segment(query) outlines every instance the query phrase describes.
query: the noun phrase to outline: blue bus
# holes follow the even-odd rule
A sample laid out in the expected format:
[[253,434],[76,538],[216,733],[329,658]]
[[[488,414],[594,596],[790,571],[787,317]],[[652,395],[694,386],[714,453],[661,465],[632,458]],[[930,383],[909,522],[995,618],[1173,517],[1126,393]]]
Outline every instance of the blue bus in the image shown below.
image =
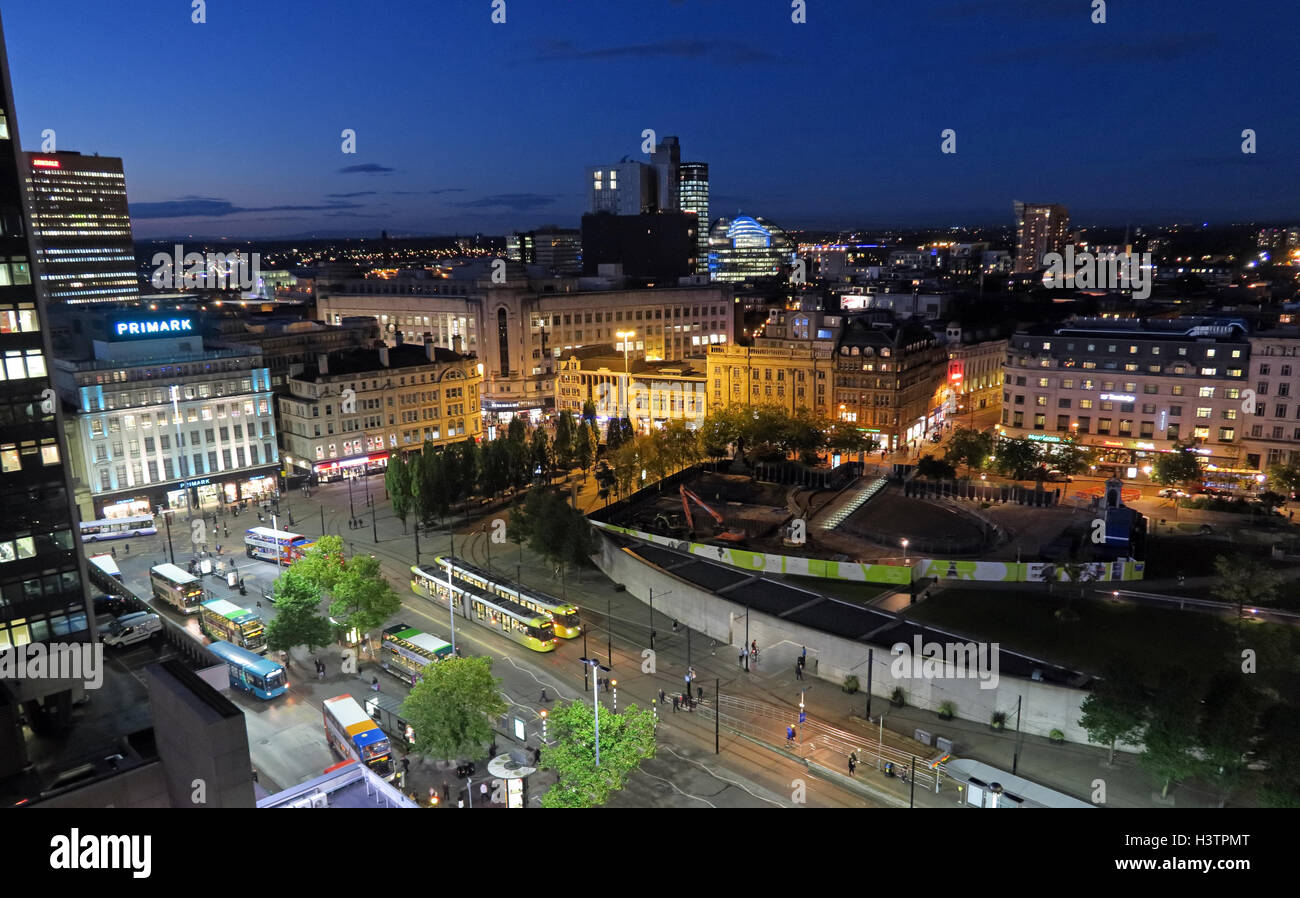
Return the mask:
[[277,662],[225,641],[216,641],[206,647],[226,664],[231,685],[264,700],[269,700],[284,694],[288,687],[284,668]]

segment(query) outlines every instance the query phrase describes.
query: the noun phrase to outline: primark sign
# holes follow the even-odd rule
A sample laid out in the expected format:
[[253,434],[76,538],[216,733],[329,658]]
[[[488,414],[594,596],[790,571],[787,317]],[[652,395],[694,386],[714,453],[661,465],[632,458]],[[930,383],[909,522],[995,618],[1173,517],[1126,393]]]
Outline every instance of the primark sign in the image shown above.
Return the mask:
[[179,314],[167,316],[136,316],[111,319],[109,323],[109,339],[116,341],[159,338],[164,337],[196,335],[200,333],[196,314]]

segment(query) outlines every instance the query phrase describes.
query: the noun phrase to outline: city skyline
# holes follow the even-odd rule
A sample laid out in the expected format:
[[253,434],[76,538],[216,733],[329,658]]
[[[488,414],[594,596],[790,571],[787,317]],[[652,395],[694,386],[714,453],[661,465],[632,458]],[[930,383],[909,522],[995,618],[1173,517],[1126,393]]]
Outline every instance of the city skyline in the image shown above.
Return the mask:
[[[434,10],[410,3],[382,21],[344,2],[276,4],[250,27],[214,5],[203,24],[191,24],[189,8],[153,2],[127,20],[89,2],[71,2],[54,51],[41,44],[42,24],[33,9],[7,8],[16,92],[23,100],[23,147],[41,152],[46,129],[55,131],[56,149],[123,157],[137,239],[185,236],[252,238],[394,234],[504,233],[552,224],[575,228],[584,206],[583,170],[627,156],[639,160],[643,130],[680,137],[684,157],[711,163],[711,216],[760,215],[788,229],[1008,224],[1012,200],[1063,203],[1081,226],[1184,220],[1279,221],[1295,215],[1300,175],[1282,165],[1282,149],[1300,137],[1300,127],[1287,116],[1285,33],[1272,10],[1255,1],[1236,5],[1231,20],[1209,4],[1152,3],[1141,9],[1110,8],[1106,24],[1092,24],[1087,3],[968,0],[879,13],[869,20],[848,3],[812,3],[806,25],[792,24],[787,4],[655,0],[629,9],[576,1],[540,10],[510,3],[506,24],[492,25],[490,3]],[[954,129],[957,153],[941,153],[942,131]],[[341,152],[345,127],[356,131],[356,154]],[[1257,153],[1240,151],[1246,127],[1256,133]],[[275,84],[296,85],[277,101]]]

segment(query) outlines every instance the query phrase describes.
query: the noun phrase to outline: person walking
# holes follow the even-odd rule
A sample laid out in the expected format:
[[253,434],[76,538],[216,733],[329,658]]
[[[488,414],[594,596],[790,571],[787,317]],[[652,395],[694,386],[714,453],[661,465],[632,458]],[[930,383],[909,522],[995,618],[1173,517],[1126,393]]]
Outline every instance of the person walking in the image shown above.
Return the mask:
[[738,662],[740,667],[743,668],[747,652],[745,648],[742,647],[738,653]]
[[115,560],[117,556],[116,547],[111,547],[111,550],[112,556]]
[[855,752],[851,752],[848,759],[848,768],[850,776],[854,776],[858,760]]
[[676,713],[679,707],[679,696],[675,693],[672,700],[673,712]]
[[545,703],[550,700],[548,696],[545,688],[541,689],[540,703]]
[[480,783],[479,791],[481,802],[488,803],[488,786],[486,781]]
[[802,664],[797,662],[795,666],[795,671],[797,680],[803,680],[803,671]]
[[664,690],[660,687],[658,694],[659,704],[661,705],[665,704],[666,699],[666,695]]
[[372,690],[376,692],[380,692],[379,682],[377,678],[372,676]]
[[787,742],[787,746],[792,746],[794,741],[795,735],[795,731],[792,725],[788,725],[786,730]]
[[[442,793],[444,801],[449,801],[449,784],[445,779],[442,783]],[[430,792],[433,793],[433,788],[431,785]]]

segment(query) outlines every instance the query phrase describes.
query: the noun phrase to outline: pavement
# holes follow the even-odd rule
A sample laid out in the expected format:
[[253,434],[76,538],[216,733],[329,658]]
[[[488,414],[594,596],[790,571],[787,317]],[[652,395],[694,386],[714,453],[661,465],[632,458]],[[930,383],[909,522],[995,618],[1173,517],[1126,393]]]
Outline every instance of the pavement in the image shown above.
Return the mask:
[[[796,681],[793,659],[803,647],[790,644],[761,647],[761,661],[747,672],[738,666],[734,650],[679,627],[655,611],[655,669],[644,672],[642,651],[650,645],[650,610],[592,568],[560,574],[524,546],[493,542],[494,522],[503,512],[466,522],[458,518],[453,538],[459,556],[582,606],[586,634],[542,655],[460,622],[455,637],[464,654],[489,654],[510,710],[498,731],[499,751],[535,746],[540,738],[541,688],[552,698],[592,700],[578,657],[601,657],[618,683],[619,705],[649,707],[660,691],[680,691],[687,667],[694,667],[708,703],[717,691],[789,709],[793,720],[802,695],[809,718],[861,736],[864,748],[880,738],[882,712],[884,742],[900,750],[926,751],[910,738],[917,728],[955,740],[957,754],[1009,770],[1015,762],[1020,775],[1087,801],[1102,779],[1110,807],[1215,806],[1216,798],[1194,784],[1179,785],[1164,802],[1132,755],[1118,754],[1115,767],[1107,767],[1105,748],[1064,744],[1027,736],[1017,742],[1014,732],[966,721],[940,721],[932,711],[890,707],[884,698],[872,698],[869,724],[866,695],[850,695],[815,675],[816,646],[808,646],[808,678]],[[843,758],[786,750],[783,720],[744,734],[721,731],[717,755],[711,716],[659,709],[659,754],[641,768],[610,806],[736,806],[907,807],[911,789],[863,764],[850,781]],[[340,648],[321,649],[328,676],[316,681],[310,656],[301,648],[292,655],[289,696],[271,703],[234,695],[248,715],[253,758],[267,788],[293,785],[318,774],[331,761],[319,723],[322,700],[349,691],[361,702],[373,676],[383,691],[404,695],[405,687],[364,656],[356,675],[340,674]],[[394,618],[449,640],[447,613],[408,590],[409,568],[415,561],[415,536],[390,513],[379,477],[371,477],[367,505],[362,484],[354,485],[350,506],[346,482],[315,486],[309,499],[297,490],[281,498],[281,525],[310,536],[341,534],[350,553],[373,553],[404,600],[403,610]],[[153,539],[131,540],[132,554],[117,553],[124,576],[138,589],[167,551],[163,534]],[[269,588],[278,572],[275,564],[239,557],[236,564],[248,587],[247,598],[209,578],[214,594],[254,608],[259,588]],[[407,790],[426,800],[430,784],[440,790],[453,764],[413,757]],[[450,549],[446,530],[420,535],[421,562]],[[575,473],[570,482],[580,506],[597,503],[595,480]],[[917,806],[954,806],[957,793],[946,788],[939,795],[917,794]],[[529,802],[535,805],[550,782],[539,772],[529,781]],[[255,514],[226,519],[234,546],[236,530],[257,524]],[[192,547],[175,544],[188,531],[173,524],[173,538],[178,563],[187,558]],[[521,744],[513,736],[513,717],[523,721],[526,737]],[[600,700],[612,712],[613,695],[601,693]],[[353,516],[365,521],[361,529],[347,526]],[[269,619],[275,611],[267,602],[259,611]],[[476,763],[485,772],[486,750]]]

